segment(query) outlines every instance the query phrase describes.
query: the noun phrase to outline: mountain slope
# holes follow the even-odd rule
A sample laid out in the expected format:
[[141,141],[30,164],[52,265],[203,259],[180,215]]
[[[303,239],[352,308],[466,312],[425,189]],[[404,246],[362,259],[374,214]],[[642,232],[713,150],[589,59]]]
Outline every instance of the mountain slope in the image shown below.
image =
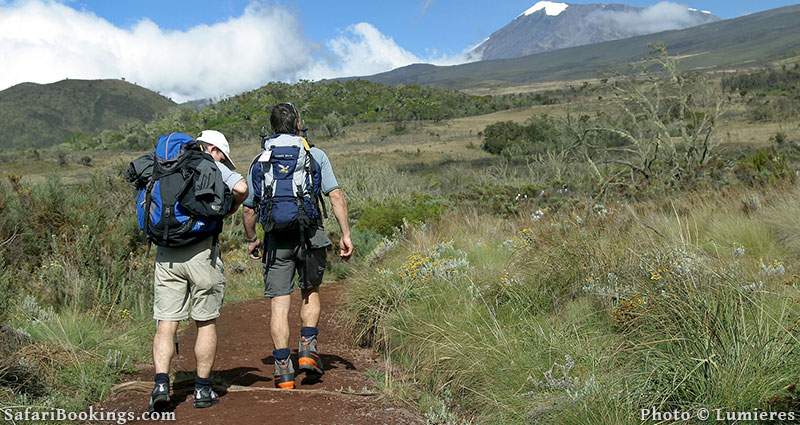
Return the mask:
[[800,54],[800,6],[790,6],[728,20],[720,21],[682,30],[671,31],[590,45],[564,49],[512,59],[482,61],[447,67],[418,64],[363,78],[372,81],[387,84],[425,84],[461,89],[466,88],[524,84],[534,82],[596,77],[608,71],[624,71],[627,65],[640,60],[649,54],[650,46],[657,43],[664,43],[671,54],[683,57],[681,64],[688,69],[732,67],[763,64],[775,60]]
[[548,51],[615,40],[664,31],[686,28],[720,20],[719,18],[705,11],[700,11],[669,3],[662,3],[646,8],[642,8],[618,4],[574,4],[540,1],[508,24],[494,33],[470,53],[474,56],[485,60],[515,58]]
[[147,121],[175,106],[171,100],[147,89],[121,80],[65,80],[50,84],[21,83],[0,92],[0,148],[20,148],[45,147],[61,143],[75,133],[87,133],[116,128],[130,121]]

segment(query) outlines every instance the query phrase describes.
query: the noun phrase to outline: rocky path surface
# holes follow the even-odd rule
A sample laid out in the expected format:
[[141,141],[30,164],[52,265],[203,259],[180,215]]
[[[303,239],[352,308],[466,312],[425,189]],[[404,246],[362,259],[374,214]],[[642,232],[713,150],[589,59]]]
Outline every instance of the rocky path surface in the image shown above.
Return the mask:
[[[307,382],[301,374],[297,380],[297,391],[273,391],[272,363],[268,324],[270,307],[267,299],[226,305],[218,322],[218,349],[214,381],[219,383],[220,402],[208,409],[193,409],[191,392],[194,366],[193,346],[195,338],[194,326],[190,326],[180,337],[180,352],[172,366],[177,370],[173,406],[177,424],[415,424],[424,422],[413,411],[384,400],[376,393],[372,384],[365,376],[365,372],[380,367],[371,350],[353,347],[345,330],[337,321],[337,307],[341,304],[342,284],[331,284],[322,287],[323,313],[320,322],[320,351],[327,371],[319,382]],[[151,386],[153,369],[143,368],[134,379],[144,382],[126,390],[119,390],[99,407],[109,410],[143,412],[146,406],[149,389],[140,388]],[[295,294],[292,301],[291,322],[292,340],[298,339],[300,296]],[[296,346],[292,354],[296,366]]]

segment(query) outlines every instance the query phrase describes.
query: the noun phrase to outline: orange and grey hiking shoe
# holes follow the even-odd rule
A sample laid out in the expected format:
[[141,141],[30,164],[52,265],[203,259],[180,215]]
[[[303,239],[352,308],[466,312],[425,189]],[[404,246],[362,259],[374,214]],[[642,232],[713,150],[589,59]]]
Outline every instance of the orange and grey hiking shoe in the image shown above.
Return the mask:
[[276,388],[285,389],[295,389],[295,372],[290,358],[287,359],[275,361],[274,380]]
[[310,337],[301,337],[298,353],[299,359],[298,361],[300,370],[305,371],[307,374],[320,375],[324,374],[324,370],[322,361],[317,349],[317,340],[315,335]]

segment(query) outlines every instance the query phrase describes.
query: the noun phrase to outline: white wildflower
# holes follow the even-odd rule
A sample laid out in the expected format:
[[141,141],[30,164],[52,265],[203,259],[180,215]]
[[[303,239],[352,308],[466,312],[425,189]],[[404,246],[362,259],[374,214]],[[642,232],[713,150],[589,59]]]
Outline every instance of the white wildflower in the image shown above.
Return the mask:
[[768,276],[781,276],[785,274],[785,268],[783,264],[776,260],[769,264],[765,264],[762,260],[761,265],[761,273]]
[[597,216],[604,217],[608,215],[609,214],[609,210],[602,204],[598,203],[593,206],[592,210]]

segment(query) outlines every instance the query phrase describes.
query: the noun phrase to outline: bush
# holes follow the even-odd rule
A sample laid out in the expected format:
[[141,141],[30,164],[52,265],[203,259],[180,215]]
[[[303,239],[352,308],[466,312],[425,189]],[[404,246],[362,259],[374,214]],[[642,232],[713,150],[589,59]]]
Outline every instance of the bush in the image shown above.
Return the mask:
[[90,182],[74,185],[65,184],[55,177],[29,187],[13,183],[5,184],[0,199],[4,209],[0,224],[0,242],[13,240],[14,250],[0,249],[0,263],[17,265],[12,269],[5,269],[1,277],[7,282],[25,282],[27,290],[57,308],[68,306],[80,309],[89,309],[96,305],[120,305],[139,311],[147,307],[149,291],[141,290],[149,284],[150,264],[140,258],[145,245],[136,227],[133,210],[131,188],[119,178],[96,174]]
[[333,111],[328,114],[322,119],[322,126],[326,133],[328,137],[336,137],[343,134],[345,124],[342,116],[335,111]]
[[771,185],[786,181],[794,181],[795,175],[784,155],[779,152],[774,148],[761,148],[749,154],[738,160],[734,169],[734,173],[739,180],[750,186],[764,186]]
[[487,126],[483,132],[484,138],[482,149],[492,154],[508,156],[528,155],[536,153],[543,153],[560,145],[562,140],[562,132],[553,119],[545,115],[531,118],[524,126],[510,121],[500,122]]
[[417,223],[427,222],[436,218],[444,211],[444,204],[441,200],[425,195],[418,195],[409,199],[397,198],[384,201],[376,204],[366,205],[358,215],[357,222],[358,227],[372,231],[384,236],[391,236],[404,222]]

